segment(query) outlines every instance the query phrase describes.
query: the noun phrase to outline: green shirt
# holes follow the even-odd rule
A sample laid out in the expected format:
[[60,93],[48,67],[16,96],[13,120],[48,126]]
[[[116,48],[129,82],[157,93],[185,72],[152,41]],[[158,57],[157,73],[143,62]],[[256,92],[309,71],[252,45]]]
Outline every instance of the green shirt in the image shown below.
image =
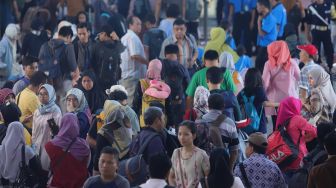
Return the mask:
[[[206,88],[208,88],[206,80],[206,73],[208,69],[207,67],[200,70],[194,74],[190,82],[186,91],[187,96],[193,97],[197,87],[199,86],[203,86]],[[233,81],[232,77],[229,71],[227,69],[224,73],[223,77],[224,79],[221,85],[221,89],[224,90],[229,90],[235,92],[236,88]]]

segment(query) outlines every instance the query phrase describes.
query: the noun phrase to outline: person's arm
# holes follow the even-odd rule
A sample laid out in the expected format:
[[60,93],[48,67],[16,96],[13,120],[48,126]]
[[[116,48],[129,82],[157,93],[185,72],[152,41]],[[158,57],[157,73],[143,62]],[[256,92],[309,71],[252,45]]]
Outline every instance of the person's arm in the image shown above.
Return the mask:
[[85,139],[89,130],[90,124],[89,125],[89,120],[85,113],[83,112],[81,112],[77,114],[78,119],[80,128],[80,134],[79,136],[84,139]]
[[256,9],[253,9],[251,12],[251,20],[249,24],[249,28],[251,31],[254,27],[254,22],[256,14]]
[[169,185],[175,187],[176,185],[175,174],[173,170],[174,169],[171,169],[169,175],[168,179]]
[[239,104],[236,96],[233,96],[233,102],[232,100],[233,105],[233,109],[234,113],[235,121],[239,121],[242,120],[242,115],[241,111],[240,106]]
[[162,0],[157,0],[154,2],[156,2],[155,6],[155,10],[154,13],[155,11],[156,25],[159,23],[160,18],[160,14],[161,8]]
[[266,62],[264,68],[262,76],[264,87],[265,91],[267,91],[270,85],[270,81],[271,77],[269,67],[268,62]]
[[230,151],[229,168],[230,166],[231,171],[233,171],[233,169],[237,160],[238,156],[238,150],[232,150],[234,151]]
[[135,2],[137,0],[131,0],[129,6],[128,16],[126,17],[130,17],[134,15],[133,12],[134,12],[134,8]]
[[143,43],[145,54],[146,59],[148,60],[150,59],[149,55],[149,51],[150,45],[149,47],[150,43],[149,45],[150,41],[150,34],[149,32],[151,31],[148,31],[144,33],[143,38]]
[[279,107],[280,103],[273,102],[269,101],[264,101],[263,104],[264,107]]
[[191,96],[187,96],[186,103],[186,110],[191,110],[193,107],[193,97]]
[[265,34],[267,33],[262,30],[262,21],[263,17],[261,16],[259,16],[258,19],[257,23],[258,29],[258,34],[261,36],[267,35]]
[[130,57],[132,58],[131,59],[136,62],[146,65],[148,65],[148,61],[143,57],[139,55],[134,55]]
[[76,84],[80,76],[80,72],[76,62],[75,52],[73,44],[70,44],[66,45],[66,59],[67,65],[70,71],[73,87]]

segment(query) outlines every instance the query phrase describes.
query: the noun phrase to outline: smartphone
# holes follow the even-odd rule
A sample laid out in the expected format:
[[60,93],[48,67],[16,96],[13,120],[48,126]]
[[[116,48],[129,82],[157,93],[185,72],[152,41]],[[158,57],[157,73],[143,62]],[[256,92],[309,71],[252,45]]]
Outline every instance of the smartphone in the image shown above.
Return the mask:
[[56,136],[58,134],[59,130],[59,128],[56,123],[54,119],[54,118],[47,120],[48,124],[52,134],[52,136]]

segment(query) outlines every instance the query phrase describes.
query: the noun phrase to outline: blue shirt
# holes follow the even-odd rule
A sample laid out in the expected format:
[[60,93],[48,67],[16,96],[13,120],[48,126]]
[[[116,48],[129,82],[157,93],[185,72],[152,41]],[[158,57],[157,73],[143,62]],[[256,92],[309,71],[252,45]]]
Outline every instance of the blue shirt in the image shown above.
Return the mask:
[[260,35],[258,35],[257,42],[258,46],[265,47],[276,40],[278,32],[277,31],[276,19],[272,14],[270,11],[262,20],[261,26],[261,30],[265,32],[266,34],[262,36]]
[[256,8],[257,1],[255,0],[229,0],[229,3],[233,5],[234,7],[234,13],[245,12],[247,12],[255,8]]
[[[262,188],[285,188],[288,186],[287,185],[282,174],[282,173],[276,163],[266,158],[266,156],[261,154],[253,153],[249,158],[244,161],[243,160],[243,164],[249,183],[250,181],[251,187]],[[234,171],[234,175],[240,178],[245,186],[247,185],[247,184],[244,177],[241,172],[241,171],[238,164]]]
[[279,28],[278,35],[278,37],[282,37],[284,33],[284,29],[286,24],[287,24],[287,19],[286,10],[282,3],[279,3],[273,7],[271,12],[276,19],[276,23]]

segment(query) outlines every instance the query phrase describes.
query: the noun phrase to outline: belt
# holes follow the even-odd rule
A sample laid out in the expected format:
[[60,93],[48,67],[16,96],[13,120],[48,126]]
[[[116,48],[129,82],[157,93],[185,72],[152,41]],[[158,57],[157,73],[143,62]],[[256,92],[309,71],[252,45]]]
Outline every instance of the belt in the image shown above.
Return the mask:
[[325,26],[311,25],[311,28],[312,30],[325,31],[329,30],[329,26]]

